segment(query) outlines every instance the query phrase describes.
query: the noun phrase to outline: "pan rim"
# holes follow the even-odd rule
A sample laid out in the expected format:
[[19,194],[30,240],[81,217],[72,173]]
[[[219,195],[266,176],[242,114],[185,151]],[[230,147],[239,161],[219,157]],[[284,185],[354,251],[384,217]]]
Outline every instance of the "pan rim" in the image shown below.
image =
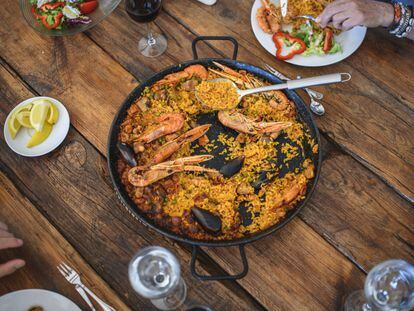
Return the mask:
[[315,158],[317,162],[315,176],[311,183],[311,187],[307,190],[306,197],[301,201],[292,209],[288,211],[286,216],[279,222],[262,231],[257,232],[250,236],[246,236],[231,240],[199,240],[176,234],[171,232],[164,228],[158,226],[137,211],[140,208],[134,204],[123,188],[116,170],[115,163],[111,163],[111,159],[115,151],[113,137],[117,138],[119,123],[121,122],[120,118],[131,104],[132,100],[136,99],[145,87],[148,86],[167,74],[179,71],[188,66],[194,64],[199,64],[206,65],[212,61],[223,62],[231,66],[240,67],[250,72],[249,68],[255,70],[254,74],[259,74],[260,78],[281,83],[282,80],[261,68],[248,63],[226,58],[201,58],[182,62],[169,66],[155,73],[141,83],[131,91],[120,106],[114,117],[109,131],[107,145],[107,159],[110,177],[117,195],[123,205],[132,216],[145,226],[150,228],[161,234],[174,240],[196,246],[218,247],[237,246],[248,244],[265,237],[279,230],[292,220],[298,214],[311,198],[314,192],[319,179],[322,162],[321,142],[319,130],[309,109],[301,97],[294,90],[285,90],[285,94],[294,102],[296,107],[301,104],[304,108],[310,121],[308,125],[310,131],[314,132],[313,138],[316,139],[318,146],[318,156]]

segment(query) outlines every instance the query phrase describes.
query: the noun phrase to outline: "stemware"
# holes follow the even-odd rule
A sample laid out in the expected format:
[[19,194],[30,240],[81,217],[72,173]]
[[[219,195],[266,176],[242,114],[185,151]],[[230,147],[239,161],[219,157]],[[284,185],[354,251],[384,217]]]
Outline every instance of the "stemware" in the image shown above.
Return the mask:
[[403,260],[394,260],[396,259],[383,262],[376,266],[369,272],[365,281],[364,290],[357,291],[348,296],[345,302],[345,311],[369,311],[373,310],[388,311],[404,311],[413,310],[414,306],[414,266]]
[[167,249],[157,246],[152,246],[141,249],[130,262],[128,272],[130,282],[135,291],[142,296],[149,299],[156,308],[160,310],[175,310],[178,308],[188,311],[213,311],[210,307],[187,298],[187,287],[185,282],[181,275],[181,271],[179,262],[175,255]]
[[169,310],[176,309],[184,303],[187,293],[187,288],[183,279],[181,278],[180,265],[176,257],[168,250],[164,248],[156,246],[152,246],[141,249],[130,262],[128,271],[130,283],[136,292],[142,296],[151,300],[154,306],[161,310]]
[[162,0],[126,0],[126,11],[131,18],[136,21],[140,23],[145,23],[146,27],[146,36],[140,39],[138,43],[138,48],[141,54],[147,57],[156,57],[164,53],[167,47],[167,41],[164,35],[152,32],[150,23],[155,20],[159,13],[161,9],[162,5]]

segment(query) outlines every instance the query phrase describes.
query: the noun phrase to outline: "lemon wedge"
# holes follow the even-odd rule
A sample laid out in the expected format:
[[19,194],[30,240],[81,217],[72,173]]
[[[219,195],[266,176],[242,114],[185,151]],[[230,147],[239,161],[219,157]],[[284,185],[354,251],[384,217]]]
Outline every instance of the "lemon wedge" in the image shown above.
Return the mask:
[[31,125],[37,132],[41,132],[45,123],[48,113],[50,109],[50,101],[44,100],[38,100],[33,102],[33,106],[30,112],[30,121]]
[[12,138],[13,139],[15,138],[21,126],[21,125],[17,119],[15,114],[12,114],[10,117],[10,118],[7,125],[9,131]]
[[59,116],[59,112],[56,106],[52,103],[50,103],[50,109],[47,118],[47,122],[50,124],[55,124],[57,121]]
[[53,125],[50,124],[46,122],[45,121],[43,125],[41,131],[36,131],[28,142],[26,146],[26,147],[30,148],[34,146],[38,145],[48,138],[46,137],[48,137],[52,131]]
[[23,110],[16,114],[16,120],[23,126],[27,128],[32,128],[32,126],[30,122],[30,111],[27,111]]
[[33,106],[33,104],[31,103],[28,104],[23,106],[17,109],[14,113],[16,115],[23,111],[30,111]]

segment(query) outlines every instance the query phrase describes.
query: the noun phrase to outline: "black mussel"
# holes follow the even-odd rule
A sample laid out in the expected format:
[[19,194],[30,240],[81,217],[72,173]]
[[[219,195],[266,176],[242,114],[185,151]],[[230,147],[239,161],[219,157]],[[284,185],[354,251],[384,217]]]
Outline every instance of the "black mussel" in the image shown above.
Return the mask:
[[137,166],[137,162],[135,158],[135,154],[131,147],[128,145],[124,143],[118,142],[117,145],[117,147],[120,152],[122,156],[128,164],[128,165],[133,166]]
[[232,160],[223,166],[221,167],[220,172],[223,176],[228,178],[231,177],[236,174],[240,171],[244,163],[245,158],[243,155]]
[[252,221],[252,216],[251,212],[248,211],[248,207],[246,205],[247,202],[246,201],[242,201],[241,203],[240,201],[238,208],[239,214],[241,218],[241,221],[244,226],[248,226],[248,225],[252,224],[253,220]]
[[269,171],[262,171],[259,175],[258,179],[255,181],[251,183],[251,185],[255,190],[259,190],[261,186],[270,182],[271,180],[268,179],[268,175]]
[[211,233],[216,234],[220,232],[222,227],[222,222],[220,217],[206,210],[198,208],[199,207],[194,206],[191,210],[191,211],[195,218],[198,223],[207,231]]

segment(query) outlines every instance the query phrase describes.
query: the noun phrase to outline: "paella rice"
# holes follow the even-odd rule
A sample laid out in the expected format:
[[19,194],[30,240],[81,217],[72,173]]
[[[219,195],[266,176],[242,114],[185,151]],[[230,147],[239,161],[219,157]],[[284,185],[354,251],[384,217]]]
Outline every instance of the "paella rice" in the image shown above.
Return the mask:
[[[280,90],[244,97],[235,112],[224,114],[226,118],[232,118],[233,127],[229,128],[217,121],[217,112],[201,104],[195,94],[197,87],[203,87],[205,81],[218,78],[223,71],[198,68],[193,69],[194,74],[181,74],[171,75],[145,89],[135,103],[128,110],[119,132],[119,141],[131,148],[136,165],[121,156],[118,161],[118,171],[125,189],[138,208],[157,224],[175,233],[197,239],[231,239],[253,234],[277,223],[299,202],[304,199],[309,181],[314,177],[314,166],[311,154],[318,152],[318,146],[311,137],[307,128],[298,116],[294,105]],[[244,79],[235,80],[241,90],[267,84],[244,71],[237,71]],[[212,232],[196,215],[194,209],[202,210],[206,217],[213,216],[220,221],[220,232]],[[206,117],[214,123],[212,127],[199,124]],[[240,114],[247,122],[233,124]],[[289,167],[291,161],[297,163],[295,170]],[[210,161],[223,166],[216,170]],[[225,169],[233,170],[228,176]],[[253,86],[247,81],[255,81]],[[152,137],[150,142],[144,138]],[[161,157],[162,161],[154,162]]]
[[238,104],[238,95],[237,91],[233,85],[231,81],[202,81],[196,88],[197,96],[202,102],[205,105],[214,110],[215,109],[219,110],[231,108]]

